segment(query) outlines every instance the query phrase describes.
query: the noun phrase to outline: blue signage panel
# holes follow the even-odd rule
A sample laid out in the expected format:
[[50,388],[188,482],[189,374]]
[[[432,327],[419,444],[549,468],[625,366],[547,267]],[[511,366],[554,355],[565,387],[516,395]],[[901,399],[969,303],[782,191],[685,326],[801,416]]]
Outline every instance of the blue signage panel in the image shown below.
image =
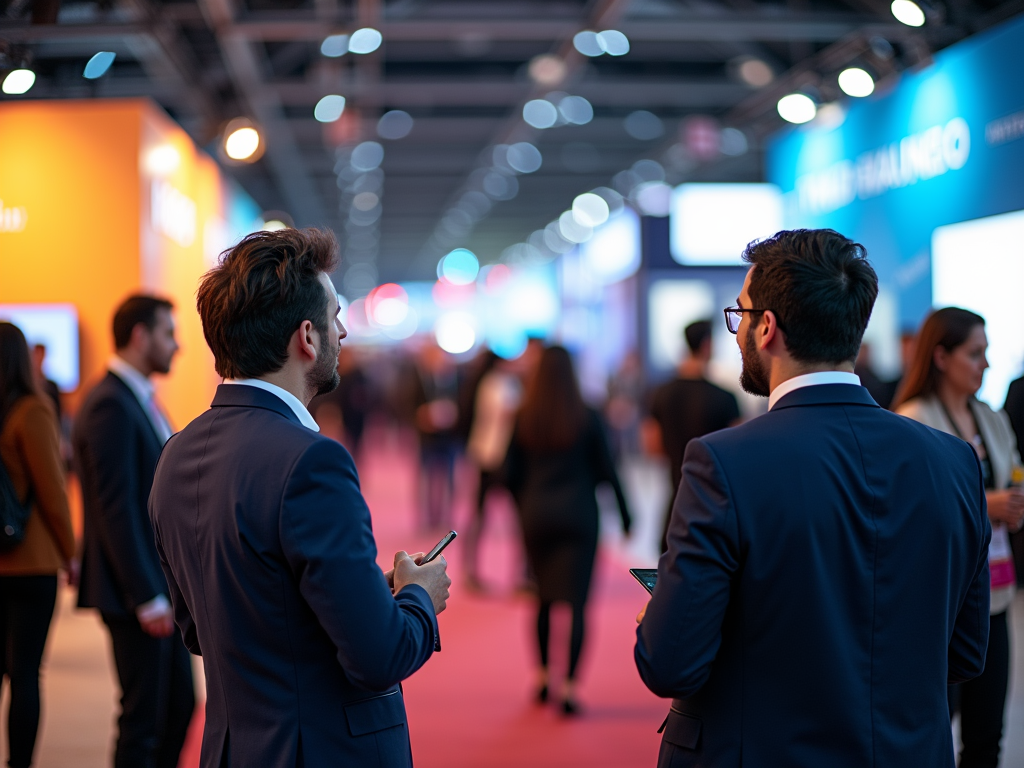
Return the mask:
[[865,245],[882,281],[898,295],[901,326],[915,326],[931,306],[931,236],[936,227],[1024,208],[1024,15],[937,54],[931,66],[904,74],[892,89],[852,103],[829,123],[825,116],[805,126],[791,128],[772,139],[767,153],[767,178],[784,191],[786,227],[831,227]]

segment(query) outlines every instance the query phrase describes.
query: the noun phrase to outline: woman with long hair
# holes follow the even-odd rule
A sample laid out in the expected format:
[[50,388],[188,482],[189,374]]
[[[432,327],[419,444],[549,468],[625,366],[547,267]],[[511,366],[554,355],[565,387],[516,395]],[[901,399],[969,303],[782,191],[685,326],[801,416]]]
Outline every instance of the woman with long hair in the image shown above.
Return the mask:
[[9,768],[27,768],[32,762],[40,715],[39,671],[57,596],[58,570],[65,569],[71,574],[75,545],[66,495],[55,410],[47,397],[36,390],[27,342],[21,331],[10,323],[0,322],[0,459],[19,500],[32,500],[23,540],[11,550],[0,553],[0,638],[3,644],[0,668],[11,684],[8,716]]
[[573,610],[567,677],[562,693],[562,709],[566,715],[576,714],[575,677],[585,634],[585,610],[598,541],[599,513],[594,490],[602,481],[611,484],[617,499],[624,531],[628,536],[631,520],[599,414],[584,404],[569,354],[562,346],[545,349],[520,409],[506,460],[506,483],[515,498],[521,515],[526,553],[538,588],[537,636],[539,656],[537,700],[546,702],[549,690],[548,657],[551,606],[556,601],[568,602]]
[[968,441],[974,448],[981,466],[992,533],[989,560],[991,582],[990,633],[985,669],[981,676],[964,684],[949,687],[950,714],[960,711],[962,748],[959,768],[994,768],[998,766],[1008,685],[1010,652],[1007,614],[1014,595],[1016,581],[1008,533],[1019,529],[1024,518],[1024,495],[1018,487],[1022,479],[1016,439],[1005,411],[997,413],[976,397],[988,364],[986,357],[987,341],[983,317],[967,310],[951,307],[932,312],[921,328],[912,362],[894,401],[895,412]]

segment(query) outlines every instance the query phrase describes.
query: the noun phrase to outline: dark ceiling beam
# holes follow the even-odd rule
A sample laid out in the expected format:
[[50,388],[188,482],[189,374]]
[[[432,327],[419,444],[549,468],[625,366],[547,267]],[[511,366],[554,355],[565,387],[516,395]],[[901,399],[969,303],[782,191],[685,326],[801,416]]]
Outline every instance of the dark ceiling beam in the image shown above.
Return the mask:
[[[794,15],[731,13],[714,18],[674,16],[665,20],[621,22],[615,26],[634,42],[729,42],[746,41],[769,42],[831,42],[869,24],[881,35],[903,29],[902,25],[870,23],[875,19],[831,17],[806,14]],[[548,42],[570,38],[584,26],[581,22],[536,20],[440,22],[424,21],[379,22],[386,42],[441,42],[458,41],[470,36],[482,36],[491,41]],[[254,41],[320,41],[337,27],[333,23],[304,14],[296,20],[297,14],[261,19],[259,14],[225,24],[220,31]],[[96,38],[148,32],[147,26],[136,24],[79,24],[31,25],[20,22],[0,22],[0,38],[19,43],[58,39]]]
[[[374,86],[356,81],[327,87],[305,81],[268,83],[266,87],[273,90],[282,104],[291,107],[309,107],[311,116],[313,104],[329,92],[339,92],[361,107],[437,107],[458,106],[507,107],[517,123],[521,120],[521,106],[526,97],[535,98],[533,83],[517,83],[504,80],[484,81],[463,79],[410,81],[404,82],[387,79]],[[647,109],[700,107],[710,109],[731,107],[751,93],[751,89],[744,84],[720,79],[694,82],[632,80],[619,82],[599,81],[584,81],[571,86],[572,93],[585,97],[596,107],[642,108]],[[502,130],[510,130],[506,121]]]
[[292,217],[302,225],[322,225],[328,222],[322,202],[312,182],[298,145],[285,117],[276,91],[266,87],[262,77],[266,63],[258,56],[249,40],[233,31],[233,10],[230,0],[200,0],[200,6],[217,38],[221,53],[239,98],[249,111],[249,116],[258,123],[266,145],[266,158],[276,182],[290,209]]
[[[838,39],[873,19],[818,16],[809,14],[791,15],[739,13],[712,18],[705,16],[678,16],[656,21],[623,21],[615,25],[633,42],[660,41],[680,42],[750,40],[768,42],[808,41],[826,42]],[[496,20],[489,21],[381,21],[381,30],[386,42],[458,41],[469,36],[479,36],[492,41],[548,41],[569,39],[584,27],[579,21],[519,20]],[[260,20],[253,16],[237,22],[236,26],[239,33],[255,40],[320,40],[331,32],[322,22],[311,18],[302,21],[286,18]]]

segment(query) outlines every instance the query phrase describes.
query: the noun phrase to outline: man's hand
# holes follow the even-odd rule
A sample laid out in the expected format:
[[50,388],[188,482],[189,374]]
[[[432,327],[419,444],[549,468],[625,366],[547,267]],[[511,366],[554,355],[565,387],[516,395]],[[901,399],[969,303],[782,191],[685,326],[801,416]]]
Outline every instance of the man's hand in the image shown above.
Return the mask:
[[986,494],[988,506],[988,514],[991,521],[998,523],[1005,523],[1011,532],[1019,530],[1024,522],[1024,495],[1018,487],[999,491],[990,491]]
[[170,609],[164,614],[158,615],[139,621],[144,632],[153,637],[162,638],[170,636],[174,629],[174,624]]
[[158,595],[157,597],[139,607],[136,611],[136,616],[143,631],[153,637],[162,638],[170,636],[174,630],[173,611],[168,599],[163,595]]
[[646,610],[649,604],[649,601],[643,608],[637,616],[636,619],[637,624],[640,624],[645,616]]
[[424,555],[420,552],[413,559],[404,550],[395,554],[394,569],[384,576],[390,576],[389,581],[395,595],[408,584],[417,584],[426,590],[431,599],[436,614],[441,613],[446,607],[451,581],[446,572],[447,564],[442,555],[427,565],[417,565]]

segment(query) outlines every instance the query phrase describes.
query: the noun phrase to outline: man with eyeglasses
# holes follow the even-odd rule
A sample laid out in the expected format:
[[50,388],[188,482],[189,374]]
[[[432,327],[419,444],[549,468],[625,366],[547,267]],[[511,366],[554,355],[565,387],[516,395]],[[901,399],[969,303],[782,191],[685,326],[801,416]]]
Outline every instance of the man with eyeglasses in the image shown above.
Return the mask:
[[913,765],[954,768],[945,685],[973,678],[983,670],[988,629],[988,524],[980,467],[970,445],[880,409],[852,371],[877,292],[877,278],[861,246],[830,230],[783,231],[746,249],[744,259],[751,264],[736,306],[725,310],[729,330],[736,334],[744,364],[740,383],[749,393],[770,398],[768,413],[743,425],[690,441],[653,597],[639,617],[635,658],[641,678],[656,695],[674,699],[664,725],[659,767],[900,768]]

